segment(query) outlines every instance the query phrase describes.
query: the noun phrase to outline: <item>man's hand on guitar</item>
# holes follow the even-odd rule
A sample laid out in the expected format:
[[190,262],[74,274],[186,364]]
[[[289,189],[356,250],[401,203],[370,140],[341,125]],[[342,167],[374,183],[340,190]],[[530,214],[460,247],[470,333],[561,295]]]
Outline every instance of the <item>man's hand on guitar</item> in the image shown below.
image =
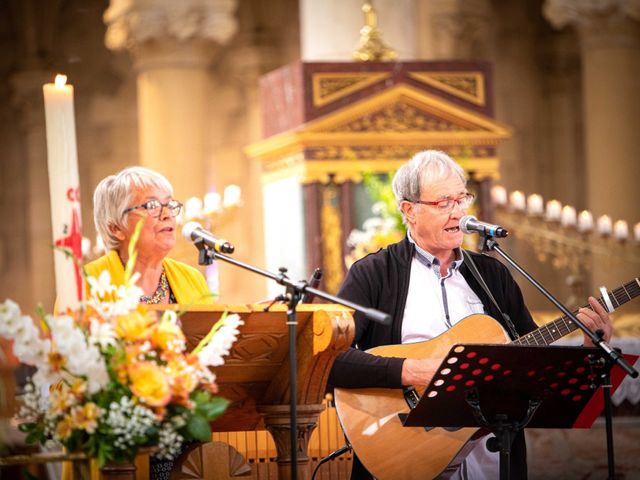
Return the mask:
[[[589,303],[593,310],[586,308],[580,308],[576,317],[581,321],[593,332],[600,329],[604,332],[604,340],[608,342],[611,337],[613,329],[612,323],[608,313],[594,297],[589,297]],[[585,333],[584,338],[584,345],[589,347],[594,346],[590,338]]]
[[441,360],[429,358],[423,359],[416,359],[406,358],[403,364],[401,379],[403,385],[412,385],[416,386],[421,385],[428,385],[440,364]]

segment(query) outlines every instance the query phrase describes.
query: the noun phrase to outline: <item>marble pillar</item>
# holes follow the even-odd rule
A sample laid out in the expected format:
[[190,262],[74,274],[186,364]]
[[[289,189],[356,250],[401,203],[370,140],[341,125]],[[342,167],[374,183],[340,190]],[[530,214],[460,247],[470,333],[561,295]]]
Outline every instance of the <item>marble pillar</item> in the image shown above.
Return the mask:
[[25,226],[28,233],[28,240],[20,239],[21,249],[26,250],[26,264],[20,268],[25,274],[23,278],[12,278],[13,286],[21,285],[22,296],[18,291],[18,299],[22,298],[26,302],[22,306],[25,311],[31,312],[37,302],[42,304],[46,311],[52,311],[56,294],[53,273],[53,250],[51,239],[51,223],[44,115],[44,102],[42,92],[42,84],[53,81],[51,74],[40,69],[28,69],[14,73],[10,80],[12,87],[12,102],[19,112],[19,119],[18,123],[22,138],[21,144],[24,161],[22,173],[26,179],[25,185],[28,197],[23,199],[13,198],[9,199],[16,209],[20,208],[23,200],[27,205]]
[[640,177],[640,144],[637,140],[637,127],[640,123],[640,90],[637,85],[640,80],[640,11],[636,2],[629,0],[614,2],[603,0],[577,3],[569,0],[547,0],[545,7],[545,16],[557,29],[570,25],[577,29],[580,40],[582,67],[585,142],[587,203],[590,210],[597,216],[603,214],[633,222],[640,221],[640,208],[633,199],[637,189],[637,182]]
[[204,0],[185,2],[176,2],[172,0],[112,0],[103,17],[107,27],[105,42],[110,50],[128,50],[132,57],[137,76],[140,164],[159,171],[166,175],[174,186],[176,198],[185,199],[192,196],[203,196],[209,174],[208,138],[214,133],[208,127],[209,116],[207,108],[213,95],[208,67],[219,48],[229,40],[236,30],[235,11],[237,0]]
[[[640,123],[640,91],[638,87],[640,79],[640,10],[637,2],[630,0],[615,2],[603,0],[576,3],[569,0],[547,0],[544,6],[545,16],[556,29],[571,26],[577,30],[580,42],[582,69],[584,127],[584,146],[587,208],[592,211],[595,217],[606,214],[615,220],[624,219],[632,225],[640,220],[640,208],[634,199],[640,174],[640,144],[637,138],[637,127]],[[621,261],[614,255],[601,256],[595,255],[592,261],[592,290],[603,284],[610,288],[637,275],[637,264]]]
[[494,23],[491,6],[488,0],[432,0],[417,3],[417,14],[418,20],[417,37],[418,45],[417,52],[420,58],[431,60],[467,60],[488,59],[492,46],[492,23]]

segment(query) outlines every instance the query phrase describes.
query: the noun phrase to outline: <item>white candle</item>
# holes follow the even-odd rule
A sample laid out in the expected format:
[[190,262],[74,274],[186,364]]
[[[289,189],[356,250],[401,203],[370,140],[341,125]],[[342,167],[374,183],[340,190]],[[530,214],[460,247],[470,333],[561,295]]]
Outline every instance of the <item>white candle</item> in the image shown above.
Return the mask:
[[199,197],[192,197],[187,199],[185,203],[185,216],[187,220],[191,220],[191,219],[199,217],[202,211],[202,207],[203,203]]
[[562,208],[561,217],[561,224],[564,226],[575,226],[577,222],[577,217],[575,208],[567,205]]
[[562,206],[560,202],[556,200],[551,200],[546,203],[546,208],[545,219],[552,221],[556,221],[560,220],[562,208]]
[[491,190],[491,197],[494,203],[499,206],[503,206],[507,204],[507,194],[506,190],[503,186],[499,185],[494,185]]
[[[84,297],[84,284],[80,270],[82,251],[81,215],[73,98],[73,85],[66,85],[66,76],[58,75],[55,80],[55,84],[43,84],[45,112],[49,183],[51,207],[53,241],[56,248],[54,258],[57,304],[59,311],[69,308],[76,308]],[[65,249],[73,254],[75,260],[66,257],[60,248]]]
[[614,237],[618,240],[627,240],[629,235],[629,230],[627,222],[623,220],[619,220],[614,223],[613,229]]
[[597,223],[597,231],[602,235],[610,235],[612,232],[612,221],[610,217],[606,215],[603,215],[598,218]]
[[518,211],[524,211],[526,206],[524,194],[520,191],[515,190],[511,193],[509,197],[511,206]]
[[225,208],[230,207],[237,206],[240,204],[241,194],[241,190],[239,186],[231,184],[233,185],[229,185],[224,189],[223,204]]
[[578,230],[581,232],[590,232],[593,228],[594,223],[592,213],[586,210],[580,212],[578,219]]
[[636,223],[633,230],[634,230],[634,237],[636,242],[640,242],[640,222]]
[[527,212],[531,215],[540,215],[544,212],[543,205],[543,200],[541,196],[537,194],[532,194],[527,197]]
[[219,193],[215,192],[210,192],[204,195],[204,214],[208,214],[219,211],[221,206],[221,198]]

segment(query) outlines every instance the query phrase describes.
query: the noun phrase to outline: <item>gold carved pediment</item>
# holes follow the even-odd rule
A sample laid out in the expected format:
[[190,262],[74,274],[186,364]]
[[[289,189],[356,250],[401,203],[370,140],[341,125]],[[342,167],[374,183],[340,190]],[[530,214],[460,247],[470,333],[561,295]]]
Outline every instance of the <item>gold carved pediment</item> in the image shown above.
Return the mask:
[[416,80],[464,100],[480,106],[485,106],[486,101],[484,76],[482,72],[410,72],[409,76]]
[[371,72],[355,73],[331,72],[329,73],[316,73],[312,75],[313,103],[314,107],[321,107],[365,88],[373,84],[391,76],[391,73],[381,73]]
[[504,138],[508,136],[508,129],[493,120],[478,113],[452,103],[442,98],[405,84],[399,85],[367,98],[353,103],[339,111],[333,112],[322,118],[305,124],[304,131],[324,134],[347,133],[361,134],[372,133],[382,133],[386,135],[411,133],[420,134],[431,134],[435,133],[447,135],[471,134],[497,138]]
[[262,180],[267,183],[283,178],[298,178],[302,183],[360,181],[362,171],[383,172],[397,168],[415,153],[428,148],[445,151],[468,170],[473,170],[480,177],[498,177],[497,143],[510,136],[510,128],[489,117],[443,97],[407,84],[400,84],[358,100],[290,130],[252,144],[245,149],[249,156],[262,160]]

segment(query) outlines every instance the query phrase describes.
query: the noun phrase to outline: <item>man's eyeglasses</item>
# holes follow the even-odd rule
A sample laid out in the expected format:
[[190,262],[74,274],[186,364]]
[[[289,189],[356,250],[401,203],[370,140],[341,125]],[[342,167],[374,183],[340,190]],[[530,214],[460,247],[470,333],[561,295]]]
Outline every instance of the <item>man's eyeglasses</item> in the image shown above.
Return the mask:
[[157,200],[153,199],[136,206],[130,207],[123,211],[123,215],[124,215],[137,209],[145,209],[150,217],[156,218],[161,216],[163,207],[167,209],[173,218],[179,214],[183,205],[181,202],[173,199],[165,203],[162,203]]
[[467,209],[472,205],[475,195],[471,193],[467,193],[456,198],[446,198],[436,201],[426,201],[418,200],[410,202],[419,204],[435,206],[437,210],[443,213],[452,211],[457,203],[461,209]]

